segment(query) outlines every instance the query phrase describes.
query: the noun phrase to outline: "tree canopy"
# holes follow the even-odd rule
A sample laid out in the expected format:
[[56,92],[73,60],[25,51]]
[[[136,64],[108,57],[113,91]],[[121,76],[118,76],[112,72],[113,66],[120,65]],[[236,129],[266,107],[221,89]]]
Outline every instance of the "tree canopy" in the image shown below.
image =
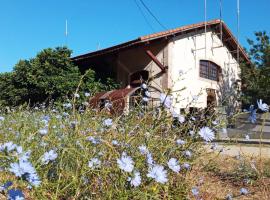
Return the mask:
[[[73,95],[78,85],[81,78],[81,74],[78,67],[74,65],[70,58],[72,51],[65,47],[58,47],[53,49],[49,48],[43,50],[37,54],[34,58],[27,60],[20,60],[15,66],[12,72],[4,73],[0,74],[0,102],[4,105],[16,106],[24,103],[28,103],[32,104],[53,101],[61,101]],[[96,79],[94,70],[89,70],[85,76],[80,87],[80,92],[91,92],[92,94],[98,91],[105,90],[109,90],[115,88],[116,86],[115,82],[108,78],[109,85],[102,83]]]
[[253,64],[242,64],[242,71],[241,75],[242,80],[243,104],[244,107],[251,104],[255,104],[258,99],[263,99],[266,103],[270,104],[270,42],[269,37],[265,31],[263,32],[255,32],[256,39],[255,41],[248,39],[250,47],[247,51]]

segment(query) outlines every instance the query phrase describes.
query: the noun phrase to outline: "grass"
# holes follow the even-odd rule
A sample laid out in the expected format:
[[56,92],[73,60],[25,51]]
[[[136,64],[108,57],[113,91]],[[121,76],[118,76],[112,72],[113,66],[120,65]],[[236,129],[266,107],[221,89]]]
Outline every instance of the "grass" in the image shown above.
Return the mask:
[[[10,150],[6,148],[0,148],[0,186],[9,181],[13,182],[12,186],[1,191],[0,198],[7,198],[9,189],[17,189],[22,190],[26,199],[134,199],[225,199],[226,195],[231,193],[241,199],[268,199],[269,195],[269,165],[270,161],[261,161],[255,164],[257,171],[250,167],[252,161],[244,157],[239,160],[206,150],[201,137],[197,134],[202,126],[207,126],[214,130],[218,130],[223,127],[213,124],[211,119],[205,118],[203,122],[199,120],[192,120],[185,116],[186,120],[182,124],[174,120],[169,111],[163,108],[148,110],[139,107],[133,110],[128,114],[123,114],[119,116],[113,116],[105,109],[100,112],[88,108],[80,112],[72,108],[18,108],[8,112],[2,112],[3,118],[0,123],[0,146],[12,141],[17,147]],[[24,153],[30,150],[31,154],[27,160],[34,168],[41,183],[35,187],[27,178],[28,174],[17,176],[10,170],[12,163],[18,163],[22,156],[18,151],[18,146],[22,147]],[[119,159],[126,154],[133,161],[127,165],[134,165],[131,173],[120,168]],[[46,164],[42,161],[45,153],[51,150],[55,151],[57,157]],[[176,158],[181,169],[179,173],[174,172],[167,162],[172,158]],[[163,172],[157,172],[155,178],[149,176],[149,172],[157,165],[163,166]],[[129,179],[133,179],[136,172],[140,172],[140,180],[138,186],[133,185]],[[101,163],[95,167],[89,167],[89,162],[96,157]],[[250,192],[247,196],[239,195],[239,190],[243,187],[247,188]],[[194,195],[190,190],[196,186],[199,190],[199,195]],[[144,145],[147,149],[147,153],[142,153],[138,147]],[[184,140],[185,144],[176,144],[178,139]],[[105,123],[105,119],[111,119],[112,123]],[[165,181],[161,183],[158,178],[163,177]],[[154,161],[150,164],[150,156]],[[186,153],[191,152],[191,157]]]

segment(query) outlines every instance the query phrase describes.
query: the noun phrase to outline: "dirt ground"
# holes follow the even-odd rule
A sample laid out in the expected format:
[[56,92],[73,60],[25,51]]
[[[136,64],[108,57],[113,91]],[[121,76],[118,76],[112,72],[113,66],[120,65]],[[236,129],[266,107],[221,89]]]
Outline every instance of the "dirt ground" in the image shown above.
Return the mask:
[[[208,153],[197,160],[193,168],[192,173],[189,174],[188,178],[191,184],[197,186],[200,191],[200,198],[204,199],[215,200],[213,199],[221,200],[221,199],[225,200],[227,195],[229,194],[233,195],[233,199],[244,200],[270,200],[270,152],[269,150],[270,146],[258,147],[258,145],[218,145],[217,150],[215,151],[211,150],[209,146],[206,147]],[[240,195],[240,188],[245,188],[249,191],[249,195]],[[221,152],[220,149],[224,149]]]

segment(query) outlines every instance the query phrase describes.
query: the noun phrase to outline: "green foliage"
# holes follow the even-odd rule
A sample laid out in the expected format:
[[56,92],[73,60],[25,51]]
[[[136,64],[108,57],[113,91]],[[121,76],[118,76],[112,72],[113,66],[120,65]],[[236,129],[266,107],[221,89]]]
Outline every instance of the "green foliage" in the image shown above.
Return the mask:
[[270,82],[270,42],[269,37],[266,32],[255,32],[256,41],[254,41],[249,39],[248,41],[250,48],[248,52],[252,62],[252,64],[242,64],[242,72],[243,94],[243,102],[244,106],[255,103],[257,99],[263,99],[266,103],[270,104],[270,86],[269,88]]
[[[41,181],[40,185],[30,189],[26,188],[29,184],[25,179],[17,177],[9,171],[11,163],[17,162],[22,155],[12,151],[0,150],[0,182],[12,181],[16,187],[21,189],[31,199],[187,199],[191,185],[185,178],[192,171],[192,167],[187,169],[181,165],[188,162],[191,166],[201,151],[201,142],[197,133],[200,126],[200,121],[187,122],[183,126],[173,127],[173,120],[166,110],[161,111],[157,116],[155,109],[143,113],[139,108],[126,115],[115,117],[108,115],[106,110],[98,112],[88,108],[82,113],[76,111],[73,115],[69,109],[53,108],[55,109],[25,110],[16,109],[0,119],[0,144],[11,141],[15,144],[21,146],[24,152],[31,151],[29,160],[33,165]],[[162,184],[147,176],[152,165],[147,163],[151,152],[154,163],[164,166],[169,180]],[[133,158],[134,164],[134,172],[127,172],[121,170],[117,161],[124,151]],[[45,165],[42,160],[44,153],[54,149],[59,156]],[[181,166],[180,173],[173,172],[167,165],[170,158],[176,158]],[[129,179],[135,171],[140,172],[141,176],[141,184],[137,187],[131,186]],[[92,168],[88,164],[92,158],[98,158],[101,162],[100,167]],[[138,147],[142,145],[146,146],[149,151],[148,155],[141,153]],[[112,118],[112,126],[104,126],[104,119]],[[187,127],[192,124],[194,135],[188,134],[189,130]],[[181,145],[175,143],[180,138],[186,142]],[[41,129],[47,129],[47,134],[40,134]],[[186,149],[192,153],[190,157],[185,155]]]
[[[61,101],[72,95],[75,91],[80,80],[81,76],[79,68],[72,63],[70,57],[72,51],[65,47],[58,47],[54,49],[49,48],[45,49],[38,53],[36,57],[29,60],[20,60],[15,66],[13,72],[9,73],[0,74],[0,103],[7,105],[14,106],[26,103],[32,104],[53,101]],[[95,78],[95,71],[89,70],[83,80],[79,91],[95,93],[95,92],[108,89],[107,83],[102,83]],[[111,84],[109,89],[114,89],[116,85],[111,79],[107,82]]]

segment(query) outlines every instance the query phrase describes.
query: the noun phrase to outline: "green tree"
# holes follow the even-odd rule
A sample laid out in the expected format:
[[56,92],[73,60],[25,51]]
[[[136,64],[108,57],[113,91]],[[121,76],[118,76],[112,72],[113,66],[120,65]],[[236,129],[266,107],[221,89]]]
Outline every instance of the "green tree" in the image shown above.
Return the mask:
[[[65,47],[58,47],[54,49],[51,48],[45,49],[38,53],[36,57],[29,60],[20,60],[15,66],[13,72],[0,74],[0,102],[5,105],[17,106],[24,103],[28,103],[32,104],[53,101],[62,101],[72,96],[76,89],[80,80],[81,76],[80,72],[77,66],[74,65],[70,58],[72,51]],[[105,90],[106,88],[106,83],[102,84],[98,79],[96,81],[95,72],[90,69],[84,78],[80,88],[80,92],[91,91],[92,94],[98,91]],[[117,84],[112,84],[113,89]]]
[[256,41],[248,39],[248,42],[250,46],[248,53],[251,59],[252,64],[242,64],[242,78],[243,90],[242,88],[243,96],[243,105],[245,106],[256,103],[256,99],[263,99],[265,102],[270,103],[270,46],[270,42],[269,37],[265,31],[263,32],[255,32]]

